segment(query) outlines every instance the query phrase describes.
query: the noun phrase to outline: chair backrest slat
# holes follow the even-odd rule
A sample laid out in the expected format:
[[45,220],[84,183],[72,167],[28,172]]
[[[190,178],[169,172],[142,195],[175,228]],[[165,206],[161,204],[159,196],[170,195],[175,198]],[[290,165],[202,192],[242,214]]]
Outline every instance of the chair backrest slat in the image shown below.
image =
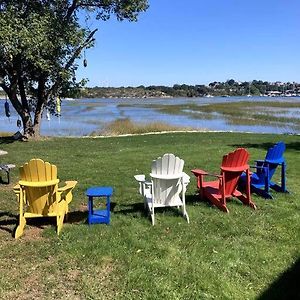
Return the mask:
[[[179,194],[181,192],[180,179],[162,179],[152,178],[153,186],[153,202],[166,205],[171,203]],[[152,162],[151,172],[152,174],[169,176],[183,173],[184,161],[172,154],[166,154]]]
[[[32,213],[46,215],[56,209],[57,201],[55,194],[57,191],[58,185],[58,183],[43,187],[27,186],[22,187],[25,189],[28,211]],[[51,164],[40,159],[33,159],[26,163],[20,168],[20,177],[21,181],[34,182],[47,182],[57,179],[57,167]]]
[[269,181],[272,178],[277,168],[278,164],[279,162],[279,164],[284,162],[284,157],[283,155],[286,148],[285,143],[283,142],[278,142],[278,143],[274,145],[275,146],[269,148],[266,155],[265,160],[268,164],[269,172]]
[[272,147],[268,149],[265,159],[267,161],[274,161],[281,160],[283,159],[283,155],[285,151],[286,147],[284,142],[279,142]]
[[[237,187],[239,178],[242,173],[248,166],[249,154],[247,150],[243,148],[238,148],[238,149],[223,156],[222,165],[221,167],[225,167],[226,171],[222,171],[225,177],[225,194],[228,195],[232,194]],[[229,169],[232,168],[232,170]]]

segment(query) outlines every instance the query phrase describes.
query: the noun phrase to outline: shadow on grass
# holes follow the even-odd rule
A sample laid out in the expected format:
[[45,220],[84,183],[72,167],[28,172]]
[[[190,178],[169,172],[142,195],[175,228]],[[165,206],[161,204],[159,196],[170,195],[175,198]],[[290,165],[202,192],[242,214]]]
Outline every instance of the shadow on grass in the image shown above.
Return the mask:
[[146,216],[147,214],[146,210],[144,208],[144,204],[141,202],[137,202],[139,203],[136,203],[124,205],[121,206],[121,209],[114,211],[114,214],[121,214],[128,215],[133,214],[140,213]]
[[[19,223],[19,216],[6,211],[0,211],[0,231],[5,231],[10,233],[14,236],[15,231]],[[77,224],[88,223],[87,219],[88,217],[88,213],[87,208],[83,210],[72,211],[67,214],[64,219],[64,224]],[[56,227],[56,217],[50,217],[44,216],[46,217],[30,218],[26,218],[26,225],[27,225],[42,229],[49,225],[55,227]],[[111,211],[115,211],[114,210],[116,203],[112,202],[111,205]],[[2,216],[6,219],[1,220]]]
[[[186,204],[189,205],[200,205],[207,208],[213,208],[218,209],[209,199],[205,198],[201,198],[198,193],[195,193],[195,195],[187,195],[186,198]],[[238,199],[234,197],[232,197],[226,199],[226,204],[230,203],[228,209],[230,209],[230,206],[246,206]],[[188,208],[187,209],[188,211]]]
[[197,204],[201,202],[202,203],[207,202],[207,203],[209,202],[205,200],[207,199],[204,199],[200,198],[200,197],[197,191],[195,191],[195,193],[191,195],[187,195],[185,196],[185,200],[186,204],[191,204],[189,205]]
[[19,141],[15,139],[14,140],[13,136],[7,136],[3,137],[0,137],[0,144],[9,144]]
[[87,211],[71,211],[73,212],[69,212],[65,218],[64,223],[74,224],[78,223],[82,223],[85,219],[85,223],[87,223],[87,219],[88,213]]
[[[122,205],[122,208],[119,210],[114,212],[115,215],[119,214],[135,216],[149,218],[149,214],[148,210],[144,207],[144,203],[140,202],[136,203],[126,205]],[[177,207],[158,207],[160,208],[155,208],[155,214],[166,213],[171,214],[175,216],[182,216],[182,212],[180,208],[178,210]]]
[[[262,143],[258,144],[252,143],[247,143],[243,144],[232,144],[228,146],[234,147],[238,147],[251,148],[267,150],[275,144],[273,143]],[[300,142],[291,142],[289,143],[285,143],[286,145],[286,151],[293,150],[300,151]],[[278,143],[280,140],[281,139],[278,139]]]
[[8,233],[13,234],[14,230],[12,226],[16,227],[18,220],[18,216],[6,211],[1,211],[0,214],[0,218],[3,217],[5,217],[5,219],[3,220],[0,219],[0,230],[8,232]]
[[194,195],[186,195],[186,204],[189,205],[200,205],[207,208],[211,208],[214,207],[214,206],[210,200],[206,198],[201,198],[197,191],[196,191]]
[[300,299],[300,287],[299,283],[300,273],[300,257],[291,267],[284,272],[256,299],[259,300],[273,300],[296,299]]
[[[0,214],[0,218],[4,217],[6,218],[2,220],[0,219],[0,230],[8,232],[14,236],[14,234],[19,222],[19,216],[3,210]],[[56,227],[56,217],[39,217],[37,218],[26,218],[26,225],[36,227],[42,229],[49,225]],[[73,211],[68,213],[64,220],[64,224],[79,224],[83,222],[87,223],[87,219],[88,213],[87,211]]]

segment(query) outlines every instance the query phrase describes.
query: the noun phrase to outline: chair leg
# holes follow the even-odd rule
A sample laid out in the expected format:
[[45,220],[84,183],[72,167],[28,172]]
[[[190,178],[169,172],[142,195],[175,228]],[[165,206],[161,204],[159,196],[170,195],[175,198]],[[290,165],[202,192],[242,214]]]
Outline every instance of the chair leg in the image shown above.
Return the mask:
[[26,225],[26,221],[25,217],[20,215],[19,220],[19,224],[17,228],[15,233],[15,237],[16,239],[20,237],[23,233],[25,225]]
[[251,186],[251,188],[252,192],[256,193],[256,194],[265,198],[266,199],[273,199],[273,196],[268,192],[264,189],[257,188],[253,186]]
[[228,213],[229,213],[229,211],[226,205],[226,199],[221,200],[219,199],[214,198],[216,197],[210,196],[212,197],[207,197],[210,201],[211,203],[217,207],[222,211]]
[[155,220],[154,211],[154,207],[153,205],[150,211],[150,213],[153,227],[155,224]]
[[228,213],[229,213],[229,211],[226,205],[225,205],[220,202],[216,203],[218,202],[212,204],[216,205],[221,211]]
[[236,196],[243,204],[249,206],[255,210],[256,208],[257,210],[257,208],[254,202],[253,203],[250,198],[249,200],[246,196],[242,195],[238,195],[240,196]]
[[281,184],[282,192],[287,192],[286,188],[286,184],[285,171],[285,163],[282,163],[281,174]]
[[57,221],[57,235],[59,235],[61,230],[63,226],[63,223],[65,214],[61,214],[63,215],[60,215],[56,217]]
[[[189,217],[186,210],[185,203],[185,198],[183,195],[184,201],[182,206],[181,206],[182,213],[184,218],[186,218],[188,224],[189,222]],[[177,206],[178,210],[180,207],[178,206]]]
[[184,206],[183,209],[183,216],[186,218],[187,222],[188,224],[189,222],[189,217],[185,208]]
[[152,224],[154,227],[155,223],[155,220],[154,213],[151,213],[151,218]]
[[286,184],[285,169],[286,167],[284,162],[281,166],[281,185],[276,184],[273,182],[270,183],[270,187],[274,190],[278,192],[289,193],[289,192],[286,188]]

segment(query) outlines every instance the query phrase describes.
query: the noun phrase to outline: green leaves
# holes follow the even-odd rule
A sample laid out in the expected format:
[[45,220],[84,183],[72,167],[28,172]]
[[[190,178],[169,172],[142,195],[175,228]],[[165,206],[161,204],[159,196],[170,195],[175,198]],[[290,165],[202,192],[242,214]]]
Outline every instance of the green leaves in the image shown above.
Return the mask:
[[[21,117],[28,106],[27,95],[31,94],[32,102],[39,106],[35,113],[40,115],[45,105],[50,105],[56,95],[61,94],[67,85],[69,90],[72,85],[76,85],[73,81],[78,66],[76,60],[80,58],[82,50],[93,46],[95,30],[84,27],[80,21],[81,10],[90,16],[100,20],[108,20],[111,15],[115,15],[118,20],[136,21],[139,13],[146,10],[148,6],[147,0],[41,0],[30,1],[24,0],[13,1],[9,0],[0,1],[0,75],[6,79],[1,85],[8,94],[11,100]],[[22,102],[18,103],[16,96],[22,92]],[[18,108],[21,103],[22,109]]]

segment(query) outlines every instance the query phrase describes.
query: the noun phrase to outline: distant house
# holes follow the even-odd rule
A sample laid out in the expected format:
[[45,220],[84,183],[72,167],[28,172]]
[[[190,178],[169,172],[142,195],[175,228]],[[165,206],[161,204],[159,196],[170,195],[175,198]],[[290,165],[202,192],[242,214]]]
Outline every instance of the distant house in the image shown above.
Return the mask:
[[276,91],[270,91],[266,94],[271,97],[280,96],[282,95],[282,92]]
[[276,81],[275,83],[274,81],[274,85],[278,86],[282,86],[286,84],[280,81]]

